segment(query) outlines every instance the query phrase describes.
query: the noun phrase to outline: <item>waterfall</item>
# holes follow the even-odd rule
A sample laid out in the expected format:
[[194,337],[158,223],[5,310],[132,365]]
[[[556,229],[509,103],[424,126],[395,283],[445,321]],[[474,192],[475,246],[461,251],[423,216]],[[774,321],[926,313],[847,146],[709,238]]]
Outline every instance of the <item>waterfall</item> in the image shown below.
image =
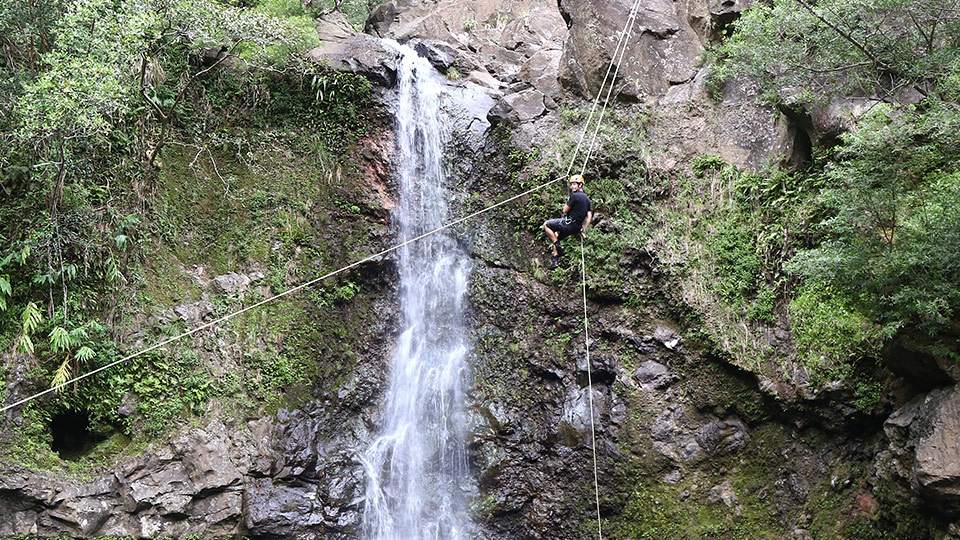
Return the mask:
[[[404,324],[392,362],[381,433],[361,458],[367,475],[363,531],[366,539],[379,540],[466,539],[467,512],[461,487],[468,471],[464,442],[465,424],[463,409],[467,346],[463,306],[470,268],[468,256],[446,232],[431,235],[399,249],[400,299]],[[397,121],[398,167],[400,198],[394,218],[402,242],[443,226],[447,217],[443,152],[448,122],[442,117],[443,82],[430,64],[408,47],[395,45],[399,52]]]

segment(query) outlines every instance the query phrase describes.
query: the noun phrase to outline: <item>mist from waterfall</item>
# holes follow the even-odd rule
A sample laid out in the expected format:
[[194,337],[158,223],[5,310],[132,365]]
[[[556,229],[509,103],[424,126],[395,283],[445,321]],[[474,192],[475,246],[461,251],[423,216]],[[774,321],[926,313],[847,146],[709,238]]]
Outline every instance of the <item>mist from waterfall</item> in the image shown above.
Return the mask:
[[[407,245],[399,249],[400,299],[404,325],[390,369],[389,384],[383,416],[382,431],[362,457],[367,476],[363,531],[368,540],[467,539],[468,517],[461,486],[468,473],[465,446],[464,387],[468,347],[464,319],[464,302],[470,269],[470,260],[451,235],[443,231]],[[443,82],[432,66],[409,47],[393,44],[400,55],[398,73],[397,127],[399,202],[393,216],[401,242],[441,227],[447,220],[443,151],[448,135],[442,111]]]

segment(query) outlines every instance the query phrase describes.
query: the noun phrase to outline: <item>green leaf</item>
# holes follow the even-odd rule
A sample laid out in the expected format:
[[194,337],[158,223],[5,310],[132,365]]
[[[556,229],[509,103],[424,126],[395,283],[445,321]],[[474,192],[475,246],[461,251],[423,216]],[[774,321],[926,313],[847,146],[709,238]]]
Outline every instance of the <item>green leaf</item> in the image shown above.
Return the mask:
[[21,353],[32,354],[34,353],[34,345],[31,338],[30,338],[29,334],[22,334],[17,341],[16,350]]
[[67,330],[60,326],[55,326],[50,332],[48,336],[50,341],[51,346],[54,352],[66,351],[70,349],[74,343],[72,338]]
[[54,376],[51,382],[51,388],[57,388],[58,389],[58,393],[62,391],[62,387],[66,382],[72,378],[72,372],[70,358],[68,357],[63,361],[55,372]]
[[[37,306],[34,302],[30,302],[24,307],[21,318],[23,334],[28,335],[35,332],[42,320],[42,314]],[[33,350],[31,345],[30,352]]]
[[85,340],[88,338],[87,329],[87,325],[75,328],[69,332],[71,341],[75,344],[78,344],[81,340]]
[[48,273],[44,274],[36,274],[33,278],[32,282],[40,286],[44,285],[53,284],[55,281],[54,277],[52,273]]
[[87,346],[83,346],[76,352],[75,357],[79,360],[84,362],[88,361],[95,356],[94,350]]
[[77,264],[69,263],[64,265],[62,269],[62,273],[65,274],[67,281],[71,281],[76,277],[77,273]]
[[123,276],[119,270],[114,259],[111,256],[106,263],[106,280],[109,282],[119,282],[123,280]]

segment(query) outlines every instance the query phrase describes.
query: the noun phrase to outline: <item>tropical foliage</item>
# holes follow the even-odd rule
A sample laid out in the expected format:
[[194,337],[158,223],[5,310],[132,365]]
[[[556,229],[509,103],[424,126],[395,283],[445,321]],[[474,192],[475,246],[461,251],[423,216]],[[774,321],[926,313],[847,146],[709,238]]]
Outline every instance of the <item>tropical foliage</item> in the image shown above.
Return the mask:
[[[0,350],[17,354],[30,369],[29,381],[59,388],[75,376],[117,359],[117,323],[135,294],[120,292],[142,280],[143,239],[164,231],[160,180],[168,159],[180,155],[170,149],[188,144],[207,153],[238,139],[237,131],[270,115],[287,120],[291,126],[316,126],[317,145],[335,152],[351,143],[363,126],[357,104],[369,95],[369,82],[325,70],[306,61],[302,53],[317,42],[311,11],[296,0],[231,1],[165,0],[11,0],[0,4]],[[131,392],[147,404],[158,392],[123,368],[90,380],[79,392],[62,393],[60,406],[89,410],[95,422],[121,424],[116,412],[125,393]],[[198,406],[205,392],[193,392],[192,407]],[[156,426],[169,419],[157,417]]]
[[770,93],[789,103],[825,102],[838,96],[875,96],[881,99],[895,98],[900,92],[917,93],[938,100],[956,100],[960,61],[957,56],[956,40],[960,32],[960,15],[952,3],[941,0],[826,0],[815,2],[804,0],[777,0],[771,3],[759,3],[744,14],[728,44],[729,52],[736,61],[736,69],[757,77]]
[[762,82],[767,100],[797,116],[811,116],[816,109],[847,100],[864,106],[855,127],[837,139],[823,136],[807,169],[801,173],[796,184],[815,196],[786,201],[789,213],[810,218],[802,229],[793,228],[794,244],[783,253],[785,269],[796,279],[791,284],[790,318],[796,335],[799,357],[819,366],[825,378],[849,374],[858,360],[874,358],[884,341],[903,334],[922,335],[946,356],[957,350],[955,331],[960,300],[960,208],[958,199],[960,152],[958,143],[960,59],[960,15],[952,3],[939,0],[908,2],[900,0],[780,0],[758,4],[744,14],[719,56],[726,59],[718,68],[719,75],[746,74]]

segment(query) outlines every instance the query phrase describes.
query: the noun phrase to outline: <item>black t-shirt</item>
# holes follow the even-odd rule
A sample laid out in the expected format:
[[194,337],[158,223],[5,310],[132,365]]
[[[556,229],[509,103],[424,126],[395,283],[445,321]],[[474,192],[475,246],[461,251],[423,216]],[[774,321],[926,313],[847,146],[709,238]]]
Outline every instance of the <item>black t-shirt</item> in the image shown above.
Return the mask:
[[571,194],[566,205],[570,208],[566,216],[576,223],[582,224],[590,210],[590,201],[588,196],[582,191],[576,191]]

